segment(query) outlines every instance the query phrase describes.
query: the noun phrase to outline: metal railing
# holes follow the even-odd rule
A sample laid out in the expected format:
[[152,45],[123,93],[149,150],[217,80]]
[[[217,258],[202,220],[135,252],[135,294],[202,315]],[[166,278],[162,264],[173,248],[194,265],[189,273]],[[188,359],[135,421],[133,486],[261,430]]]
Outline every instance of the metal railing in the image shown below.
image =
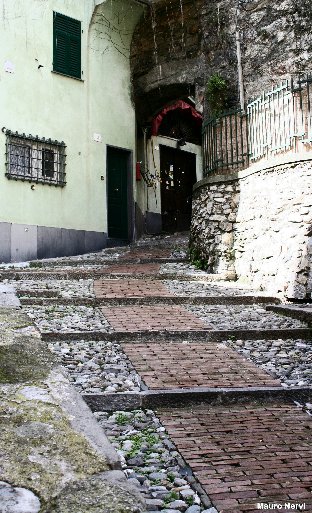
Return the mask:
[[214,171],[224,172],[228,170],[237,170],[248,165],[248,137],[246,119],[246,115],[240,110],[232,110],[223,114],[219,117],[210,119],[204,126],[203,131],[203,149],[204,175]]
[[252,162],[288,151],[299,152],[303,144],[312,144],[312,76],[307,76],[296,81],[292,80],[285,81],[281,84],[248,103],[245,113],[240,110],[227,112],[216,118],[211,119],[203,126],[203,149],[204,175],[215,172],[228,173],[246,168]]

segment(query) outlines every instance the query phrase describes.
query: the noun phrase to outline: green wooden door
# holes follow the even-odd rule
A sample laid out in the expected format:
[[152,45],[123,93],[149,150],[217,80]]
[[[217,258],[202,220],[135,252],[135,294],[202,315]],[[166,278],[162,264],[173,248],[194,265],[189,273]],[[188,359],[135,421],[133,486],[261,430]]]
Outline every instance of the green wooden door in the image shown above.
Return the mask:
[[128,174],[129,152],[127,151],[114,148],[107,148],[107,186],[108,232],[108,236],[112,238],[127,239],[129,238],[128,222]]

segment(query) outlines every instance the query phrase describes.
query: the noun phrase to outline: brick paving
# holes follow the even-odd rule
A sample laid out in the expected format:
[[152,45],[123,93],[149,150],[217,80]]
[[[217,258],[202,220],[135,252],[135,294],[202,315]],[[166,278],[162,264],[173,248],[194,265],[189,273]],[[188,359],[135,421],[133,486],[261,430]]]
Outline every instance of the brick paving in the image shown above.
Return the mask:
[[220,513],[258,512],[257,503],[278,503],[284,505],[279,511],[290,511],[284,506],[285,502],[305,504],[305,511],[312,511],[312,419],[292,404],[272,404],[268,406],[251,405],[223,407],[196,407],[191,409],[158,411],[158,414],[169,435]]
[[235,351],[228,348],[223,344],[209,343],[202,344],[194,343],[183,344],[179,343],[147,343],[145,344],[123,344],[122,348],[147,386],[151,389],[191,388],[204,386],[213,388],[252,387],[269,387],[280,386],[279,380],[273,378],[267,373],[257,367],[251,362],[238,355]]
[[126,274],[130,275],[149,274],[158,274],[160,270],[160,264],[154,263],[132,264],[133,263],[125,264],[119,263],[121,264],[114,264],[106,266],[103,270],[103,274]]
[[148,249],[145,250],[141,248],[131,248],[129,252],[122,254],[119,258],[119,260],[136,259],[144,259],[165,258],[169,258],[170,256],[172,251],[169,249],[156,248]]
[[[227,406],[195,406],[191,408],[171,409],[159,409],[158,415],[181,454],[220,513],[231,513],[258,512],[257,504],[291,504],[288,508],[282,506],[277,509],[283,512],[296,509],[295,504],[305,504],[303,511],[312,511],[312,461],[311,418],[294,405],[281,402],[272,405],[272,400],[259,404],[248,403],[245,395],[238,404]],[[149,389],[154,390],[164,389],[209,387],[213,388],[254,387],[280,387],[280,382],[224,344],[208,342],[200,343],[195,342],[183,343],[183,334],[179,341],[171,342],[168,334],[169,342],[123,343],[122,348]],[[232,330],[236,323],[235,308],[248,327],[259,318],[263,322],[265,315],[259,310],[255,315],[256,308],[248,308],[247,315],[241,316],[247,310],[244,306],[215,308],[200,307],[187,309],[179,306],[161,306],[158,302],[156,306],[130,306],[104,307],[100,309],[106,319],[85,318],[74,309],[72,313],[69,309],[61,310],[66,316],[66,330],[70,319],[76,329],[97,330],[103,325],[105,330],[125,333],[125,339],[131,332],[152,331],[177,331],[188,332],[214,329],[210,322],[219,326],[227,324]],[[151,247],[131,250],[119,257],[120,262],[108,265],[102,269],[104,277],[94,282],[94,291],[97,298],[148,297],[165,297],[171,294],[162,280],[139,279],[143,274],[151,275],[160,273],[161,265],[156,263],[134,263],[138,258],[169,258],[171,250]],[[54,314],[47,319],[49,330],[60,331],[65,331],[59,320]],[[185,294],[198,295],[198,286],[194,284],[186,290]],[[108,279],[108,274],[125,274],[121,279]],[[278,326],[277,317],[268,321],[269,328]],[[177,272],[180,264],[172,264],[172,272]],[[181,292],[172,286],[171,295]],[[205,319],[199,319],[200,308]],[[81,269],[79,273],[89,273],[87,269]],[[38,314],[38,307],[34,307],[34,316]],[[133,264],[122,261],[132,258]]]
[[167,288],[161,281],[147,280],[123,279],[102,279],[94,281],[94,293],[97,298],[117,298],[132,297],[136,298],[147,297],[168,297],[172,295]]
[[101,309],[103,314],[115,332],[159,331],[192,331],[210,329],[209,325],[202,321],[182,307],[176,306],[133,306],[121,307],[102,307]]

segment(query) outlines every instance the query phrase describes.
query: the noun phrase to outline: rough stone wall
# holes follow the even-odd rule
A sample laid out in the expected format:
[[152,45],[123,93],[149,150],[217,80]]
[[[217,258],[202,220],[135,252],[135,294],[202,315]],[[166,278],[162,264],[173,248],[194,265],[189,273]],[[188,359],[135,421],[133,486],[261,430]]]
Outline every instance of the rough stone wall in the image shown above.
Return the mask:
[[236,219],[239,202],[239,184],[237,180],[229,182],[212,183],[197,189],[193,196],[191,238],[190,244],[191,250],[191,258],[204,266],[209,272],[216,273],[226,273],[233,274],[235,271],[233,245],[234,241],[233,230]]
[[[245,281],[260,289],[266,290],[272,293],[281,293],[287,297],[301,299],[312,296],[312,166],[310,162],[304,162],[259,172],[243,177],[229,183],[226,178],[216,183],[212,183],[199,187],[194,196],[191,244],[193,252],[200,254],[202,260],[206,261],[209,271],[219,272],[227,265],[227,271],[235,270],[238,279]],[[227,262],[226,255],[230,256]]]
[[[246,98],[251,98],[270,88],[272,84],[301,72],[311,71],[312,43],[310,32],[312,13],[312,3],[308,0],[282,0],[278,2],[267,0],[240,0],[238,18],[235,3],[230,0],[154,0],[152,8],[147,10],[137,27],[132,41],[131,58],[134,97],[139,115],[146,120],[154,111],[166,102],[184,94],[195,94],[198,108],[204,103],[204,93],[207,81],[213,73],[218,73],[228,80],[230,88],[230,104],[237,103],[238,94],[237,63],[235,33],[238,26],[241,35],[242,61]],[[142,100],[147,104],[142,110]]]

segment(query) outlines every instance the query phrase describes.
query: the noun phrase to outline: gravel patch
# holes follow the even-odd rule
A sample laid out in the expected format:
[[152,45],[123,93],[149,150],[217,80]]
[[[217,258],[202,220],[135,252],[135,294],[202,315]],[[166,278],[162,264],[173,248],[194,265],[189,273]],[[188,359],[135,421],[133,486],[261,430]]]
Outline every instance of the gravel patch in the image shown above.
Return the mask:
[[239,287],[233,282],[228,282],[224,281],[222,282],[210,283],[206,281],[201,281],[191,282],[175,280],[165,280],[164,283],[171,293],[178,295],[201,297],[224,296],[244,296],[248,295],[257,296],[262,296],[266,294],[241,286]]
[[293,339],[283,340],[279,339],[277,340],[226,340],[227,345],[228,345],[272,375],[279,378],[283,386],[287,387],[298,386],[308,386],[312,385],[312,346],[309,341],[298,339]]
[[136,410],[132,412],[119,411],[112,414],[104,412],[96,412],[95,416],[120,456],[123,470],[129,481],[136,486],[143,495],[146,501],[148,511],[168,513],[173,512],[198,513],[206,511],[210,506],[210,501],[195,480],[190,470],[169,438],[164,428],[153,411]]
[[68,371],[70,380],[78,390],[79,392],[92,394],[103,393],[138,392],[143,389],[141,379],[126,356],[122,351],[119,343],[78,340],[67,342],[57,342],[49,343],[49,348],[59,359],[61,363]]
[[33,319],[40,332],[44,333],[49,332],[57,332],[64,333],[68,332],[93,331],[110,332],[109,324],[99,309],[84,306],[56,305],[52,305],[50,306],[25,306],[24,309],[31,319]]
[[207,274],[206,272],[198,269],[194,266],[192,264],[184,263],[163,263],[161,265],[159,273],[162,274],[175,274],[189,276],[206,276]]
[[202,320],[213,326],[217,330],[262,329],[277,329],[300,328],[307,327],[307,324],[302,321],[283,316],[272,312],[266,311],[261,305],[229,305],[225,306],[221,305],[187,305],[187,310],[195,314]]
[[12,281],[10,283],[20,292],[26,292],[21,297],[31,296],[31,292],[40,293],[43,295],[46,293],[55,292],[56,295],[61,298],[94,298],[95,296],[93,290],[93,280],[91,279],[86,280],[82,279],[78,280],[24,280],[17,283]]

